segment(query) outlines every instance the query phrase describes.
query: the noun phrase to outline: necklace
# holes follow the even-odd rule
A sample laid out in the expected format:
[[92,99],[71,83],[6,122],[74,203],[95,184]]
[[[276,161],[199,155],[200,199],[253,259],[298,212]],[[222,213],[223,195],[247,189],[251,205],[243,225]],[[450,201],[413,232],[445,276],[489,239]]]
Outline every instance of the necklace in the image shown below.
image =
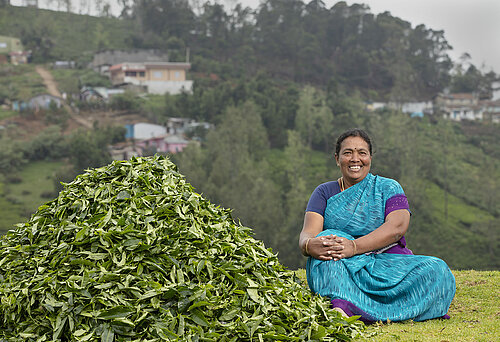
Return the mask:
[[339,183],[341,192],[345,190],[345,187],[343,178],[342,176],[339,180]]

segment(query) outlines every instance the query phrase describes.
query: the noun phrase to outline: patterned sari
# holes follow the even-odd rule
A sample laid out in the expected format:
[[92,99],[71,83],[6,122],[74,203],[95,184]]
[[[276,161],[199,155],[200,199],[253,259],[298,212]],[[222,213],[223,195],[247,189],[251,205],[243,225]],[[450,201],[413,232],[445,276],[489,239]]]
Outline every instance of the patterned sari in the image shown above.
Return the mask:
[[[332,299],[332,305],[340,307],[350,315],[361,315],[364,321],[399,321],[411,319],[419,321],[440,317],[446,315],[456,290],[454,277],[445,262],[435,257],[416,255],[404,252],[397,254],[377,252],[364,254],[336,261],[323,261],[310,257],[307,263],[307,279],[309,287],[314,292]],[[390,198],[404,194],[400,185],[394,180],[369,174],[360,182],[328,199],[324,217],[324,230],[317,236],[337,235],[351,240],[366,235],[384,223],[386,202]]]

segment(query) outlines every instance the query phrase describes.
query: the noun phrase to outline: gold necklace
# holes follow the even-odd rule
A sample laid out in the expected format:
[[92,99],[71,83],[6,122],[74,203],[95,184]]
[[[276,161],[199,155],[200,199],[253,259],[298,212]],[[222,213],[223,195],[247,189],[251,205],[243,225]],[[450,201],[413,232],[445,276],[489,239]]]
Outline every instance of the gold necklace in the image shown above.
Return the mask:
[[345,190],[344,181],[343,182],[343,177],[341,177],[340,180],[340,188],[341,192]]

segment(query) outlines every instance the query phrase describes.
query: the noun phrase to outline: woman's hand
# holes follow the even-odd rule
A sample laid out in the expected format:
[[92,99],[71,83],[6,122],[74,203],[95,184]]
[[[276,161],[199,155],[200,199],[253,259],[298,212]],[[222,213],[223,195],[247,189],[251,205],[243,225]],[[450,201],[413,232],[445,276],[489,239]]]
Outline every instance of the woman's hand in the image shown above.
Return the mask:
[[337,253],[333,253],[332,256],[333,256],[333,260],[337,261],[341,259],[348,258],[349,258],[357,254],[357,252],[356,243],[352,240],[347,239],[339,236],[338,240],[341,240],[338,243],[339,246],[342,247]]
[[344,241],[351,241],[344,238],[333,235],[323,236],[308,239],[310,240],[307,245],[307,251],[309,255],[317,259],[322,260],[338,260],[345,257],[350,250],[352,254],[353,248],[345,247],[349,244]]

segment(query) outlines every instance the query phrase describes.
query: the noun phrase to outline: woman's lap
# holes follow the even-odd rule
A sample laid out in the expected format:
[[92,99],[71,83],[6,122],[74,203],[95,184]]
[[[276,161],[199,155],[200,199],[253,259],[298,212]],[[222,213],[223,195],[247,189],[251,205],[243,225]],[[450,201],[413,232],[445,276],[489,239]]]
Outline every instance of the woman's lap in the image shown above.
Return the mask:
[[422,320],[444,316],[454,295],[455,287],[454,278],[446,264],[441,260],[433,257],[409,255],[387,254],[382,253],[377,255],[361,255],[338,261],[330,261],[322,262],[316,259],[308,261],[307,269],[309,285],[313,291],[321,295],[336,299],[348,301],[368,315],[370,319],[383,320],[389,319],[394,321],[407,319]]

